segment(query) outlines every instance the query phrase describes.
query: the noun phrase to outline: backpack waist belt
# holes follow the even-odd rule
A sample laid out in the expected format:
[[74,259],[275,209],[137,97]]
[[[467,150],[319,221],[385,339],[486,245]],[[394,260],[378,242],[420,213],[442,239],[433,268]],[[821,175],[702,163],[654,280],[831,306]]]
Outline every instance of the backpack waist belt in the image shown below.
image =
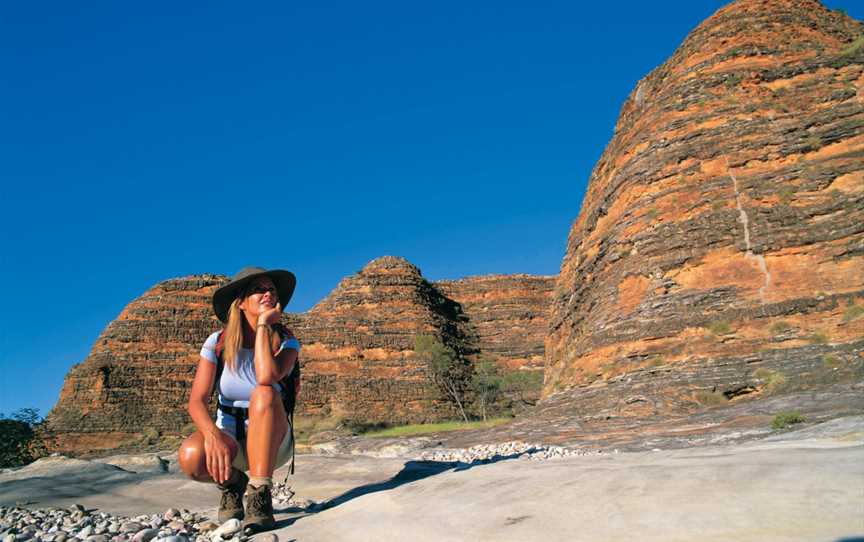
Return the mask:
[[246,436],[245,422],[248,418],[248,408],[222,405],[220,402],[217,408],[224,413],[233,416],[235,420],[235,437],[238,442],[245,440]]

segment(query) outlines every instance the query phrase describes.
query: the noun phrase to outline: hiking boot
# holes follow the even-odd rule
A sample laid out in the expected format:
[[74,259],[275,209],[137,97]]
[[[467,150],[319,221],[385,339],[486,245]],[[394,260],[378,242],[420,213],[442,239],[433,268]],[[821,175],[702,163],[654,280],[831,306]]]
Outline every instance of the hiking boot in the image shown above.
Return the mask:
[[245,531],[254,533],[271,529],[275,527],[275,519],[273,513],[271,490],[271,485],[264,485],[257,488],[249,484],[246,494],[246,518],[243,522],[243,527]]
[[217,517],[220,524],[230,519],[235,519],[242,520],[244,517],[243,499],[244,491],[248,482],[248,476],[244,473],[236,469],[232,469],[232,473],[228,480],[223,484],[217,484],[222,493]]

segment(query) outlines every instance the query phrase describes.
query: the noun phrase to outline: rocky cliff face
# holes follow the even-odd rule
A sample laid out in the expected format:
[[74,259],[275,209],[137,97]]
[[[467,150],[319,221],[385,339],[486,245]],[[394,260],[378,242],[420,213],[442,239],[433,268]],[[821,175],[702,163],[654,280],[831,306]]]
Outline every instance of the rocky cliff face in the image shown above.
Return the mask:
[[198,359],[198,353],[204,340],[218,325],[211,306],[212,292],[226,280],[224,276],[205,275],[168,280],[160,283],[129,304],[118,317],[100,335],[86,360],[74,366],[67,375],[57,404],[47,417],[57,436],[54,448],[65,451],[79,451],[113,448],[139,440],[149,432],[179,433],[181,428],[190,421],[185,406]]
[[[362,271],[341,281],[338,287],[306,314],[286,314],[282,320],[293,329],[302,343],[303,391],[298,408],[300,412],[371,421],[398,422],[432,420],[456,415],[451,404],[429,383],[423,365],[414,352],[415,336],[428,333],[470,356],[487,355],[498,360],[504,369],[537,369],[547,322],[546,307],[555,277],[505,276],[479,277],[435,284],[424,280],[418,268],[401,258],[383,257],[368,264]],[[75,451],[111,448],[141,440],[151,433],[176,434],[189,422],[185,407],[201,344],[210,333],[219,328],[210,304],[213,291],[229,279],[223,276],[205,275],[168,280],[157,285],[132,303],[102,332],[87,359],[68,372],[59,401],[48,417],[57,435],[56,450]]]
[[460,304],[476,332],[479,349],[506,370],[542,370],[544,361],[543,343],[548,329],[548,313],[556,276],[506,275],[490,275],[451,281],[441,281],[433,283],[443,294]]
[[726,6],[695,29],[669,60],[642,79],[623,106],[614,136],[594,169],[580,213],[571,230],[555,294],[546,349],[545,396],[568,389],[578,407],[622,416],[686,411],[702,403],[718,403],[790,387],[814,387],[861,379],[864,348],[864,36],[862,24],[811,1],[743,0]]

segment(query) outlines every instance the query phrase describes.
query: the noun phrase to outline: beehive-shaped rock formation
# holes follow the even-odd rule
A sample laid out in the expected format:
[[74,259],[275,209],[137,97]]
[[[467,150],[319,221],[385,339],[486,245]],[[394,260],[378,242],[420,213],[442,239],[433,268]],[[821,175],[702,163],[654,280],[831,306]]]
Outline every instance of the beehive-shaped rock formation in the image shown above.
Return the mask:
[[423,278],[418,268],[402,258],[386,256],[372,261],[357,274],[343,279],[330,294],[296,322],[295,329],[303,342],[304,392],[304,411],[365,420],[390,421],[417,421],[441,418],[453,414],[448,403],[431,388],[422,362],[414,352],[417,335],[434,335],[450,346],[467,354],[476,354],[476,340],[460,307]]
[[[622,108],[614,136],[594,169],[580,213],[571,230],[552,309],[544,394],[591,387],[589,410],[603,401],[620,401],[620,414],[686,410],[708,394],[724,400],[787,386],[814,387],[860,378],[864,343],[864,127],[864,31],[861,24],[814,1],[744,0],[730,4],[696,27],[670,59],[641,80]],[[593,393],[594,387],[617,384],[619,392]],[[638,393],[624,392],[625,383]]]
[[228,279],[224,276],[202,275],[169,280],[160,283],[126,306],[118,318],[110,323],[100,335],[86,360],[74,366],[66,376],[58,402],[49,414],[48,419],[56,436],[55,449],[65,451],[82,451],[110,448],[135,442],[154,432],[177,434],[190,420],[186,412],[189,391],[199,357],[199,350],[205,338],[219,326],[211,305],[212,292]]

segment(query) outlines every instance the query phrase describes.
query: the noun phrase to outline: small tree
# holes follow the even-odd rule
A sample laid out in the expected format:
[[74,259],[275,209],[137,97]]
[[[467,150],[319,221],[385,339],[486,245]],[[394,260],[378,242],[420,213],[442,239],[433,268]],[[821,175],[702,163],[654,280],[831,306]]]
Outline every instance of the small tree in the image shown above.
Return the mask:
[[415,353],[426,363],[427,373],[434,384],[447,394],[448,398],[456,404],[464,421],[468,421],[463,404],[464,364],[454,349],[444,344],[436,337],[429,335],[420,335],[415,338]]
[[475,366],[475,370],[471,382],[482,419],[487,421],[487,413],[489,406],[495,403],[502,389],[504,380],[500,374],[496,363],[488,358],[482,358]]

